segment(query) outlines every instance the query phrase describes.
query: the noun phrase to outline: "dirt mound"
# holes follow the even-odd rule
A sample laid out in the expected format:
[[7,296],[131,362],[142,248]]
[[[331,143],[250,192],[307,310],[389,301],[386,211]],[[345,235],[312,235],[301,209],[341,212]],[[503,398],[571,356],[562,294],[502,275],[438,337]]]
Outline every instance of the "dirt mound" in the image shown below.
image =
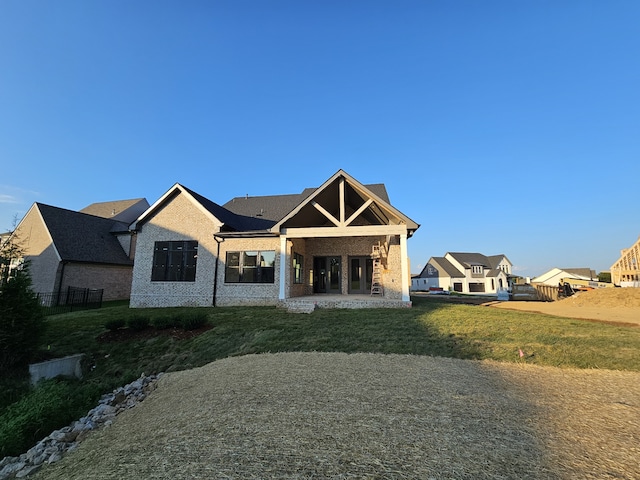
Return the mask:
[[496,302],[490,306],[499,308],[533,312],[569,318],[578,319],[592,320],[629,326],[640,326],[640,288],[604,288],[578,293],[571,297],[556,302],[520,301]]
[[579,292],[572,296],[560,301],[561,304],[568,306],[591,307],[630,307],[628,308],[640,307],[640,288],[603,288],[583,292]]

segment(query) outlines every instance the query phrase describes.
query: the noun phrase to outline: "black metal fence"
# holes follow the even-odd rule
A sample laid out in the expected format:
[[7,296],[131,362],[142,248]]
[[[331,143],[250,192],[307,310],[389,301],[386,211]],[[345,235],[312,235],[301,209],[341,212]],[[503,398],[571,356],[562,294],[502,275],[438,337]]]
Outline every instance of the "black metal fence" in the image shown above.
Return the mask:
[[102,304],[103,293],[103,289],[95,289],[81,288],[69,286],[66,290],[61,290],[60,292],[46,293],[38,293],[37,296],[42,306],[44,307],[45,315],[51,315],[79,310],[100,308]]

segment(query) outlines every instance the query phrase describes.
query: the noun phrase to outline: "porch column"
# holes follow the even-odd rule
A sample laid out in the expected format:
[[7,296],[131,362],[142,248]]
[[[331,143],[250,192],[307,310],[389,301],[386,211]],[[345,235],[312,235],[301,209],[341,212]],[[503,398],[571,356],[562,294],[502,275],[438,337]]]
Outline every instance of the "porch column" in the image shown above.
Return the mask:
[[407,233],[400,234],[400,247],[401,265],[401,269],[402,301],[410,301],[409,288],[409,270],[408,261],[407,238]]
[[286,277],[288,257],[286,247],[287,243],[287,239],[285,235],[280,235],[280,261],[279,296],[279,300],[285,300],[286,296]]

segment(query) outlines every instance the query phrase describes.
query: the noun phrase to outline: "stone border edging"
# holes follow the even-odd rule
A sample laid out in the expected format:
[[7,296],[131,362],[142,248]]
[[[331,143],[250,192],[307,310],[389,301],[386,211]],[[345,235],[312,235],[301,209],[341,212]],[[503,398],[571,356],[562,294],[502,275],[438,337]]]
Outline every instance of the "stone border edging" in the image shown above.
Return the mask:
[[144,400],[156,387],[159,380],[163,373],[147,376],[143,373],[140,378],[123,387],[116,389],[111,393],[102,395],[98,405],[89,411],[87,415],[67,426],[55,431],[40,441],[33,447],[18,457],[6,457],[0,460],[0,480],[15,478],[23,478],[39,470],[43,464],[50,464],[59,461],[65,453],[75,450],[80,442],[92,431],[102,427],[109,427],[117,415]]

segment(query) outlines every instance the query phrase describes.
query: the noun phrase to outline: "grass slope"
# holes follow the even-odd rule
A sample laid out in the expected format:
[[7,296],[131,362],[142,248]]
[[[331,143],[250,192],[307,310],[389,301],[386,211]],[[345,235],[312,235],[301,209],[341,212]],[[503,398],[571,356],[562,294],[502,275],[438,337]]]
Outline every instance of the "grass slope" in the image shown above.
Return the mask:
[[[153,318],[169,315],[179,317],[193,314],[194,309],[129,309],[124,303],[97,310],[75,312],[49,317],[42,350],[53,358],[85,352],[85,378],[70,388],[74,397],[81,396],[87,404],[76,407],[85,411],[94,406],[100,394],[130,382],[142,374],[190,369],[223,358],[254,353],[303,351],[310,352],[358,352],[410,354],[470,359],[491,359],[504,362],[530,363],[548,366],[640,371],[640,328],[627,327],[470,305],[458,305],[425,298],[415,298],[411,309],[317,310],[312,314],[292,314],[274,307],[238,307],[197,309],[198,313],[206,312],[211,329],[191,339],[177,339],[167,335],[149,336],[141,339],[115,342],[102,342],[97,338],[106,331],[105,325],[110,321],[143,315]],[[18,372],[12,378],[0,379],[0,421],[11,411],[30,410],[35,393],[29,390],[25,372]],[[48,434],[35,427],[40,436]],[[52,401],[67,401],[56,396]],[[8,450],[0,444],[0,452]]]

